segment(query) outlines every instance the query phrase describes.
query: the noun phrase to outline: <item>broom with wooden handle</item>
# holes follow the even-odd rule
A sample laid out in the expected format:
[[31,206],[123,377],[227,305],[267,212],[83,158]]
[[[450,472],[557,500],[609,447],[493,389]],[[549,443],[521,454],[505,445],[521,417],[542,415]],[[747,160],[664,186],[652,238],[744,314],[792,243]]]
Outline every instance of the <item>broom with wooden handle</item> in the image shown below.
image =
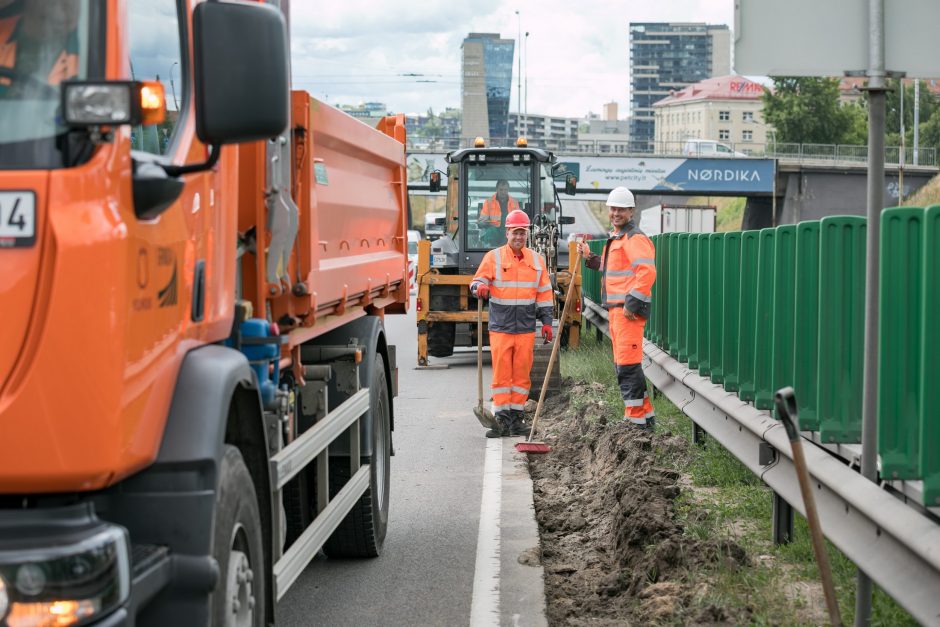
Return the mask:
[[551,447],[543,441],[533,441],[533,437],[536,431],[553,367],[559,351],[561,337],[570,308],[572,302],[571,297],[580,272],[580,251],[577,247],[573,265],[574,271],[567,290],[564,304],[558,326],[558,332],[554,339],[552,350],[541,389],[532,426],[527,441],[518,443],[514,446],[518,452],[543,454],[551,451]]

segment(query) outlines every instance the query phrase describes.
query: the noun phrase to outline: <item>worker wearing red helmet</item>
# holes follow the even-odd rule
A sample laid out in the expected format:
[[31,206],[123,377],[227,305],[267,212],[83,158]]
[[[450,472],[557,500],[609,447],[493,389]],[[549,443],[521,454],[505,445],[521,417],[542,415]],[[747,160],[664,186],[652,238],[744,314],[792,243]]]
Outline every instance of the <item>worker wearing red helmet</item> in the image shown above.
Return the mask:
[[654,244],[639,228],[634,221],[635,203],[633,194],[625,187],[618,187],[610,192],[607,202],[612,229],[602,255],[593,254],[586,243],[579,244],[580,252],[587,266],[603,272],[602,291],[602,304],[608,311],[609,330],[613,345],[615,368],[624,404],[624,419],[633,425],[652,430],[655,422],[655,414],[647,392],[645,377],[642,370],[643,333],[646,320],[649,316],[652,286],[656,277]]
[[489,299],[489,320],[488,324],[493,370],[491,389],[493,397],[492,410],[498,424],[486,433],[486,437],[527,436],[530,430],[524,423],[524,407],[530,391],[530,373],[533,363],[536,321],[541,322],[541,335],[547,342],[552,340],[553,295],[548,273],[543,258],[526,247],[530,219],[522,210],[514,210],[508,214],[505,221],[507,244],[488,252],[484,257],[470,285],[470,291],[476,298]]

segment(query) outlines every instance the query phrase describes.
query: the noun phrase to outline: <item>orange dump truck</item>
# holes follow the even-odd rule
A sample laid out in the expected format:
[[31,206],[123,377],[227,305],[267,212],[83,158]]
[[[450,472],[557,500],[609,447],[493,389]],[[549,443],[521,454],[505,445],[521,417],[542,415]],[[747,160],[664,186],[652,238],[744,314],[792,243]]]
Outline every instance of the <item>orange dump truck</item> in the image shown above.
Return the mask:
[[385,313],[405,313],[408,303],[404,118],[387,117],[374,129],[289,87],[288,25],[283,11],[271,5],[174,0],[25,0],[0,16],[0,86],[0,625],[260,625],[272,623],[277,602],[321,547],[331,556],[376,556],[381,550],[387,523],[397,358],[384,330]]

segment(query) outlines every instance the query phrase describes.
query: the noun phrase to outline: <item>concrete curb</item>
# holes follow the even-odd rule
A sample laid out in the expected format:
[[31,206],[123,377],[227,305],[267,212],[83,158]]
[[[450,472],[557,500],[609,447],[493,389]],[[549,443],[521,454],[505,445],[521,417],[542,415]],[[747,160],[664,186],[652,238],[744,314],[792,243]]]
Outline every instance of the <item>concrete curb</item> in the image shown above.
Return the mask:
[[516,452],[514,445],[521,439],[515,438],[503,438],[502,474],[501,553],[500,599],[501,615],[501,625],[516,627],[547,627],[544,581],[544,572],[540,559],[540,541],[534,508],[533,485],[528,469],[528,455]]

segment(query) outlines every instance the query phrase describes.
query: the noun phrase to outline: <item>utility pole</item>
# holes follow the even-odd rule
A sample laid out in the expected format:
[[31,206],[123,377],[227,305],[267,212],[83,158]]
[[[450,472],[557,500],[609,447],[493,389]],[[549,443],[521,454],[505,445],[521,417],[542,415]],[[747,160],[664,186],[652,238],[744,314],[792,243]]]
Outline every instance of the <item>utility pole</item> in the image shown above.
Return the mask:
[[914,87],[914,96],[913,129],[913,165],[918,165],[919,132],[919,89],[920,80],[915,78]]
[[[867,92],[869,99],[868,166],[867,187],[866,266],[863,385],[861,474],[870,481],[877,482],[877,400],[878,329],[880,227],[884,190],[886,93],[884,0],[868,0],[869,26],[869,55]],[[872,579],[863,571],[858,569],[857,578],[855,626],[866,627],[871,624],[872,595]]]
[[515,13],[517,17],[517,32],[518,54],[517,91],[517,136],[521,127],[522,101],[522,53],[521,20],[520,11],[517,9]]

